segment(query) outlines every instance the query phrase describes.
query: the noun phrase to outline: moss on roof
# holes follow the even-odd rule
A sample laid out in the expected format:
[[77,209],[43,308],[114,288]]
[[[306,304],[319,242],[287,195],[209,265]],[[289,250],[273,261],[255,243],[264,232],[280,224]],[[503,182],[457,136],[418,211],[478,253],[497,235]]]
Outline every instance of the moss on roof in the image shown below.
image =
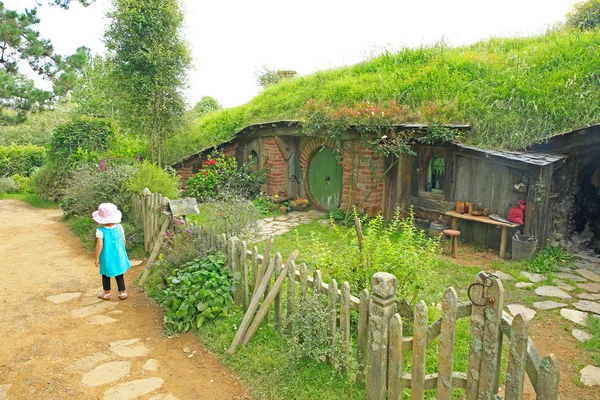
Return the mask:
[[328,101],[334,107],[341,107],[365,101],[379,102],[394,101],[410,109],[402,122],[436,124],[470,124],[472,129],[463,140],[466,144],[487,148],[520,149],[558,133],[600,122],[600,29],[584,32],[573,30],[551,31],[541,36],[520,38],[494,38],[466,46],[454,48],[443,45],[403,50],[397,53],[386,53],[376,58],[347,67],[317,72],[309,76],[288,80],[267,89],[243,105],[213,113],[197,121],[194,127],[194,136],[211,145],[225,141],[246,126],[262,122],[287,119],[302,119],[304,109],[309,100]]

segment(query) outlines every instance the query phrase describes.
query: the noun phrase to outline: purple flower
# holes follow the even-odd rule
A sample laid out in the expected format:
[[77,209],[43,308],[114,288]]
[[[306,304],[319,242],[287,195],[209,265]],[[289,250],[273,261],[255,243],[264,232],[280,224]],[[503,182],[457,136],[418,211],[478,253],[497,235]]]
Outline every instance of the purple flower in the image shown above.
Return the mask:
[[107,163],[107,159],[105,159],[101,161],[99,165],[99,170],[101,171],[105,171]]

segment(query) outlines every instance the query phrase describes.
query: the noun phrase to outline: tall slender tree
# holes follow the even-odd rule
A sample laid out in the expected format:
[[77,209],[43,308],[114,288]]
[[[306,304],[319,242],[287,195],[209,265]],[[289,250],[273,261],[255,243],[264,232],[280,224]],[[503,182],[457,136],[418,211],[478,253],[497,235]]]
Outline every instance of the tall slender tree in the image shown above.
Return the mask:
[[185,103],[182,91],[186,83],[186,73],[191,63],[191,59],[188,44],[183,40],[181,32],[183,19],[178,0],[113,0],[114,11],[109,14],[110,21],[105,36],[105,42],[114,61],[113,77],[119,91],[116,106],[120,109],[118,113],[122,125],[131,132],[148,137],[152,161],[162,165],[162,144],[166,136],[173,132],[185,110]]

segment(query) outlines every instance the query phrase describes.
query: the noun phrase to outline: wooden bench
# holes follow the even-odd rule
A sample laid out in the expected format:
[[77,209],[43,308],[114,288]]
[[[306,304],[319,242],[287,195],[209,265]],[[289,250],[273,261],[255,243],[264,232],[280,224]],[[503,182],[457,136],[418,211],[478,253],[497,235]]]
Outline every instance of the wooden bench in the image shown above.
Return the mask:
[[483,223],[497,226],[502,228],[500,248],[500,252],[499,254],[501,258],[505,258],[507,240],[508,238],[508,228],[515,228],[521,225],[514,223],[505,223],[494,220],[486,216],[475,216],[468,214],[461,214],[454,211],[449,211],[444,214],[451,217],[452,217],[452,230],[458,230],[458,219],[468,220]]

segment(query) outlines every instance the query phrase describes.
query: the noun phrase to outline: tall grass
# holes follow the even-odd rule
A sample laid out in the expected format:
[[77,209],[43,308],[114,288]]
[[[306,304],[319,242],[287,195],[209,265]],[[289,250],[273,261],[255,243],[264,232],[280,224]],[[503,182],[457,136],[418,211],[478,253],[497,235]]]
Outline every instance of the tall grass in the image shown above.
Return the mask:
[[600,107],[597,101],[600,94],[600,29],[585,32],[571,30],[551,31],[542,36],[521,38],[494,38],[463,47],[452,48],[440,43],[436,46],[405,49],[397,53],[387,52],[373,59],[348,67],[318,72],[309,76],[286,80],[279,84],[268,88],[244,105],[211,114],[193,124],[192,131],[196,143],[211,145],[227,140],[243,127],[256,123],[276,120],[301,118],[303,108],[309,100],[330,101],[333,106],[342,106],[365,100],[376,102],[394,100],[410,108],[404,123],[468,123],[473,127],[463,141],[485,147],[520,149],[558,133],[586,125],[600,122]]

